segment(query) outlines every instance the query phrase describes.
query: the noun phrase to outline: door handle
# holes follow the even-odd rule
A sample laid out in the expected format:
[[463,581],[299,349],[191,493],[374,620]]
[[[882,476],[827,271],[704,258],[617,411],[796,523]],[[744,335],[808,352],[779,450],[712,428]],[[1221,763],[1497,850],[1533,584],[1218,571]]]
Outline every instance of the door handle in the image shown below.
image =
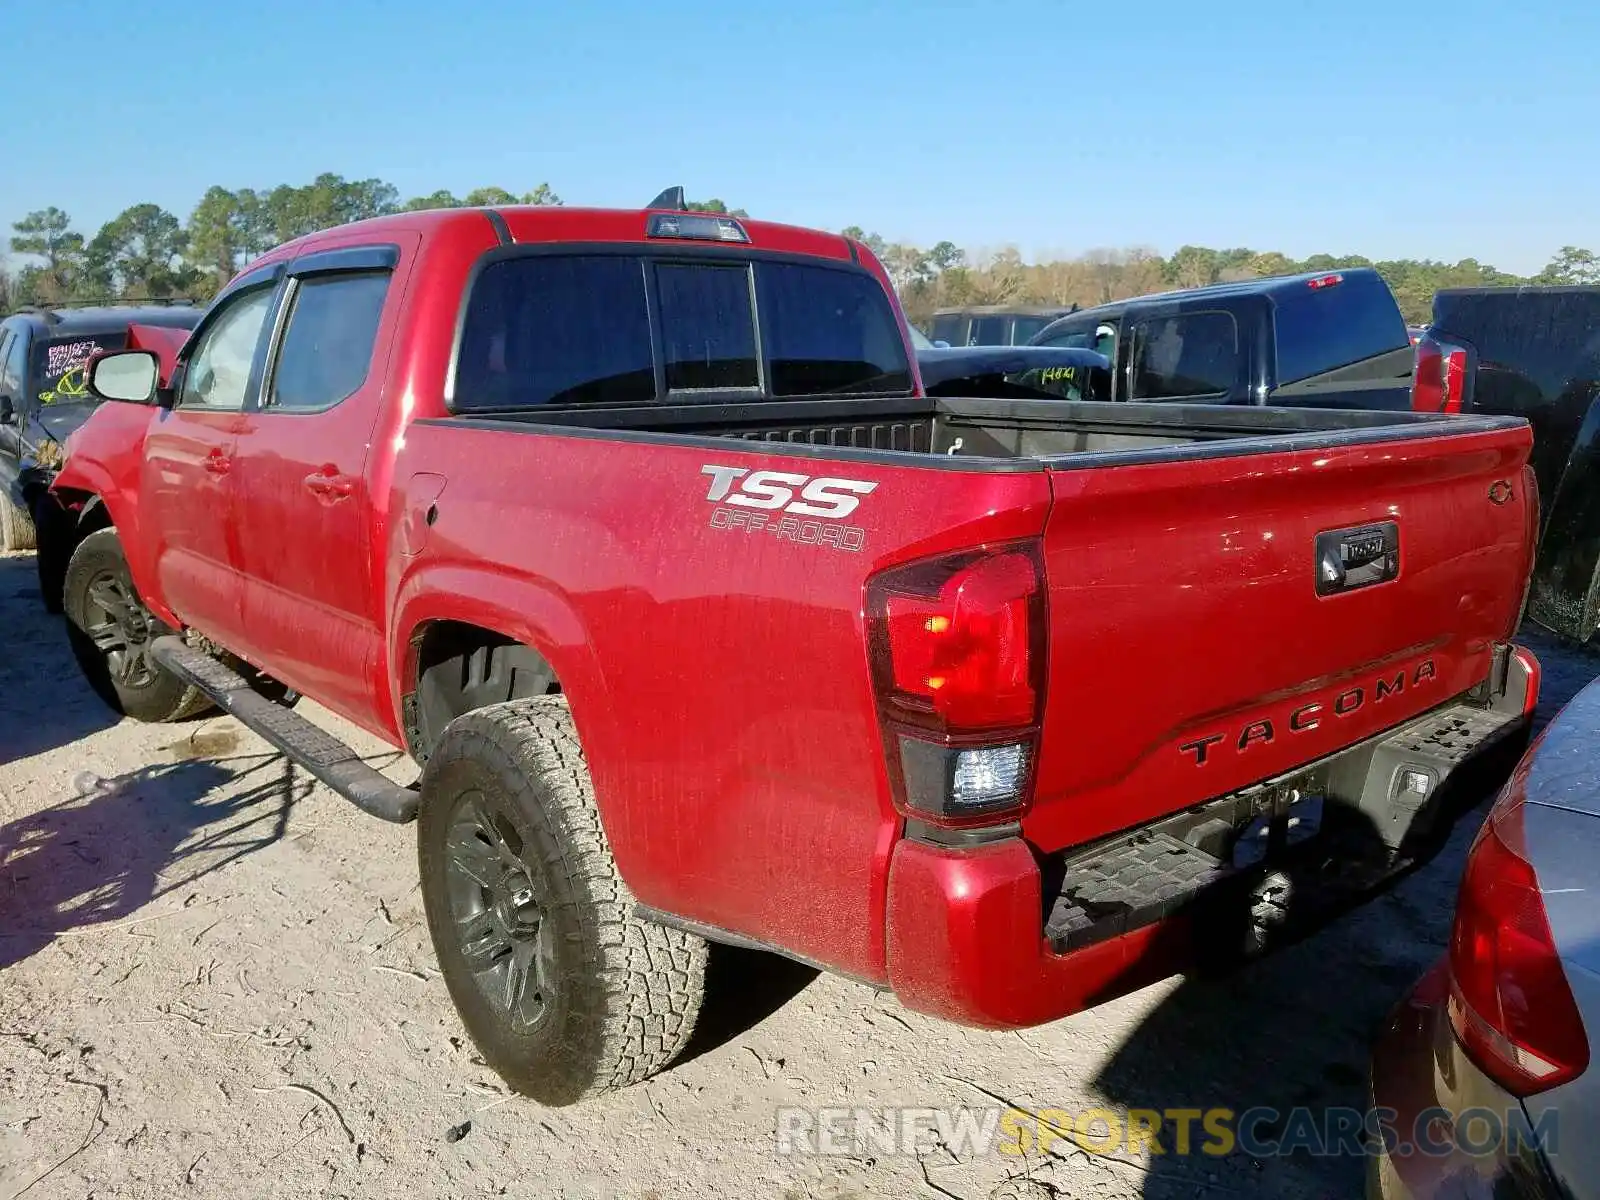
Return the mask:
[[231,468],[231,458],[219,447],[213,447],[208,452],[204,462],[205,470],[211,474],[220,475],[226,474]]
[[325,472],[315,472],[306,476],[303,482],[305,487],[319,498],[334,501],[345,499],[352,495],[354,490],[354,480],[349,477]]

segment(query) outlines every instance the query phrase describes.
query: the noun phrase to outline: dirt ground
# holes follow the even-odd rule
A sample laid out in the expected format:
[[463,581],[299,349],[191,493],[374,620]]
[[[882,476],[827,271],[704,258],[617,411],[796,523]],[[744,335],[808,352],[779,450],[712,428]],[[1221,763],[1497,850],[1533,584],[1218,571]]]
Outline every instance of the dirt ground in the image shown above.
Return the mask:
[[[432,961],[416,885],[414,832],[373,821],[299,773],[229,717],[158,728],[113,720],[78,678],[59,622],[39,608],[31,556],[0,557],[0,1198],[206,1196],[935,1197],[1358,1196],[1364,1164],[1353,1158],[1104,1157],[1061,1142],[1045,1154],[827,1157],[777,1154],[776,1111],[783,1106],[1017,1106],[1051,1109],[1362,1105],[1370,1034],[1386,1011],[1443,946],[1468,828],[1459,829],[1450,850],[1399,888],[1305,943],[1220,982],[1167,981],[1104,1007],[1024,1034],[965,1031],[902,1010],[892,997],[758,953],[715,949],[706,1012],[687,1059],[647,1084],[583,1107],[553,1110],[507,1095],[467,1042]],[[1546,666],[1544,717],[1600,670],[1600,661],[1531,637]],[[406,782],[415,769],[369,738],[341,730]]]

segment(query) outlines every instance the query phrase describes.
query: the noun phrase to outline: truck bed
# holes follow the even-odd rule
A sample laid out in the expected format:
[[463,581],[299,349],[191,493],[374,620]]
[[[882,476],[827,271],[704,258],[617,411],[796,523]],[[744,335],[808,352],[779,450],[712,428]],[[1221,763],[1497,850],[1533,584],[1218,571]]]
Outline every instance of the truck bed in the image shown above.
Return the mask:
[[980,457],[992,469],[1031,469],[1044,460],[1053,468],[1094,467],[1357,445],[1379,441],[1508,428],[1519,423],[1514,418],[1449,416],[1414,412],[1213,405],[1073,402],[1050,400],[911,397],[664,406],[647,410],[528,410],[465,417],[473,423],[505,422],[551,426],[569,433],[582,429],[607,437],[731,438],[845,452],[849,457],[914,454],[969,460]]

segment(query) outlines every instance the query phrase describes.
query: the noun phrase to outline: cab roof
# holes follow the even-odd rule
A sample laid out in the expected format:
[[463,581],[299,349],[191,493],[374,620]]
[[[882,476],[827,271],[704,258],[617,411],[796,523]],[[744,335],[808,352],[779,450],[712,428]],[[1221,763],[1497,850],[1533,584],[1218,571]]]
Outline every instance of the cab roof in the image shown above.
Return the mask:
[[138,324],[190,329],[198,323],[203,310],[191,303],[175,303],[166,304],[116,304],[75,307],[31,307],[20,309],[5,318],[8,322],[20,319],[32,325],[38,336],[52,339],[101,335],[125,331],[129,325]]
[[1119,317],[1129,305],[1164,301],[1220,299],[1242,296],[1260,296],[1301,295],[1317,281],[1331,279],[1350,280],[1362,277],[1380,278],[1372,267],[1348,267],[1252,279],[1129,297],[1098,306],[1080,309],[1067,315],[1074,321]]
[[411,231],[433,237],[446,234],[449,229],[485,222],[511,244],[622,242],[690,247],[717,243],[700,240],[673,241],[650,236],[651,218],[661,213],[734,220],[749,238],[747,243],[728,242],[723,244],[844,261],[871,260],[870,251],[843,235],[725,214],[687,213],[673,209],[612,209],[560,206],[508,205],[494,207],[429,209],[381,216],[313,233],[286,243],[253,262],[253,266],[314,249],[330,240],[344,241],[353,230],[379,238],[389,232]]

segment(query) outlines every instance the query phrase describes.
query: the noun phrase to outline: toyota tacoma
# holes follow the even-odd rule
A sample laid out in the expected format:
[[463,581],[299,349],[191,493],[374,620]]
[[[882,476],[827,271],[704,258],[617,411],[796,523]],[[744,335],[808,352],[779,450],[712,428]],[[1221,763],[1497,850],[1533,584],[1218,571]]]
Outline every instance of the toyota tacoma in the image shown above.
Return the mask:
[[[161,722],[219,704],[344,797],[388,821],[416,821],[422,899],[446,986],[483,1057],[517,1089],[555,1104],[639,1080],[669,1063],[691,1034],[711,941],[761,946],[892,991],[910,1008],[982,1027],[1020,1027],[1061,1017],[1187,965],[1202,948],[1257,950],[1376,888],[1430,853],[1476,777],[1519,753],[1537,693],[1537,663],[1510,642],[1523,602],[1535,515],[1527,424],[1503,417],[925,396],[888,276],[859,241],[777,224],[683,211],[670,195],[641,211],[487,208],[399,214],[313,234],[260,256],[216,298],[163,383],[155,356],[135,349],[95,357],[88,381],[105,403],[73,436],[53,493],[77,523],[63,591],[73,648],[91,683],[123,714]],[[394,784],[287,702],[298,692],[404,750],[423,767],[415,789]]]

